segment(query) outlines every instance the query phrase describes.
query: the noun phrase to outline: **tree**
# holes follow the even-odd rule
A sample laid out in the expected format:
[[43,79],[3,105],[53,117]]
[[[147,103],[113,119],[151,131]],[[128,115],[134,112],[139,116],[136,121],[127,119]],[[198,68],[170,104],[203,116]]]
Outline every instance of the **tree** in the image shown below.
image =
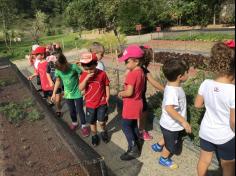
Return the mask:
[[4,36],[5,46],[9,49],[7,50],[12,51],[11,43],[12,39],[12,37],[11,32],[12,34],[11,28],[15,17],[16,11],[17,13],[16,9],[15,4],[13,0],[0,0],[0,18],[2,25]]
[[40,11],[37,11],[35,15],[35,19],[36,18],[34,22],[32,24],[32,29],[31,33],[34,41],[38,44],[39,44],[39,36],[41,32],[45,32],[45,28],[46,26],[45,22],[47,18],[47,15],[44,13]]

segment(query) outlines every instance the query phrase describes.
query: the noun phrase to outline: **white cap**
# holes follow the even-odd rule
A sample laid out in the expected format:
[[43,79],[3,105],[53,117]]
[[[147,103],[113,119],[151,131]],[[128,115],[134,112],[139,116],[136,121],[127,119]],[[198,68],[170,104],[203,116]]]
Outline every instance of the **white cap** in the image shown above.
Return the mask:
[[39,45],[36,44],[32,46],[32,51],[35,51],[37,47],[38,49]]

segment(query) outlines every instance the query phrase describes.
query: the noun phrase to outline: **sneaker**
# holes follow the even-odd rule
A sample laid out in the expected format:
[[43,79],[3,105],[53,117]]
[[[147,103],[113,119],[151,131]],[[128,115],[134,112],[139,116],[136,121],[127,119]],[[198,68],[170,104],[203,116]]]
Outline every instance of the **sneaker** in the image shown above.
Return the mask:
[[161,152],[163,150],[163,146],[159,145],[160,144],[156,143],[151,146],[153,151],[156,152]]
[[77,129],[78,125],[72,124],[71,123],[70,128],[73,132],[74,131]]
[[105,132],[101,132],[101,137],[104,143],[108,143],[109,141],[109,137],[107,131],[103,131]]
[[90,134],[90,128],[88,127],[83,127],[81,130],[82,136],[84,137],[88,137]]
[[178,167],[178,165],[176,164],[169,158],[166,159],[162,157],[160,157],[159,162],[159,164],[165,167],[167,167],[171,169],[177,169]]
[[153,138],[147,131],[143,131],[142,135],[142,139],[145,141],[149,141],[153,139]]
[[99,139],[98,135],[94,135],[93,137],[92,135],[92,145],[95,147],[99,145]]

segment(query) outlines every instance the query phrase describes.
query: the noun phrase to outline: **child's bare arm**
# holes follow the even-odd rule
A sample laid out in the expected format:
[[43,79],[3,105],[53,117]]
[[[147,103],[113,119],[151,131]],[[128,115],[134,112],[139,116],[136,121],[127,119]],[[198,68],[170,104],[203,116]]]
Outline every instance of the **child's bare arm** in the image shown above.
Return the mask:
[[180,123],[184,128],[187,133],[191,133],[192,131],[190,124],[183,118],[185,117],[183,117],[175,110],[173,105],[169,105],[165,106],[165,109],[168,114],[174,119]]
[[80,91],[84,91],[90,78],[95,74],[93,73],[91,73],[87,75],[84,79],[79,85],[79,87]]
[[106,86],[106,99],[107,105],[109,105],[110,93],[110,87],[108,86]]
[[235,109],[230,109],[230,125],[231,129],[235,132]]
[[152,73],[148,73],[147,75],[147,79],[153,87],[154,87],[159,90],[163,92],[164,90],[164,86],[159,83],[159,82],[155,80],[151,74]]
[[203,108],[204,106],[204,98],[200,95],[198,94],[195,100],[194,106],[197,108]]
[[51,99],[53,101],[54,101],[56,94],[57,91],[60,85],[61,80],[59,79],[61,78],[56,78],[56,81],[54,86],[53,93]]
[[123,91],[118,94],[118,96],[123,98],[130,97],[133,95],[134,91],[134,87],[132,85],[128,85],[127,88],[127,90]]
[[54,85],[54,82],[53,82],[49,73],[46,73],[47,77],[48,80],[51,87],[55,86]]
[[27,78],[29,79],[27,80],[31,80],[37,76],[37,73],[35,73]]

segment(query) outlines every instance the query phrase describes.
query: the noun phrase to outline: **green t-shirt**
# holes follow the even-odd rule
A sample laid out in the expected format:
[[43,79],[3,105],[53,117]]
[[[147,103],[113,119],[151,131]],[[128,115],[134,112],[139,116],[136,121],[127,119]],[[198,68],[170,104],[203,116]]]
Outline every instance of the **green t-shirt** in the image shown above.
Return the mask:
[[71,64],[69,69],[67,70],[69,71],[63,72],[61,71],[56,69],[55,74],[55,76],[61,79],[63,83],[64,87],[64,98],[67,99],[74,99],[81,98],[82,96],[80,89],[79,91],[78,83],[79,77],[82,71],[76,64]]

